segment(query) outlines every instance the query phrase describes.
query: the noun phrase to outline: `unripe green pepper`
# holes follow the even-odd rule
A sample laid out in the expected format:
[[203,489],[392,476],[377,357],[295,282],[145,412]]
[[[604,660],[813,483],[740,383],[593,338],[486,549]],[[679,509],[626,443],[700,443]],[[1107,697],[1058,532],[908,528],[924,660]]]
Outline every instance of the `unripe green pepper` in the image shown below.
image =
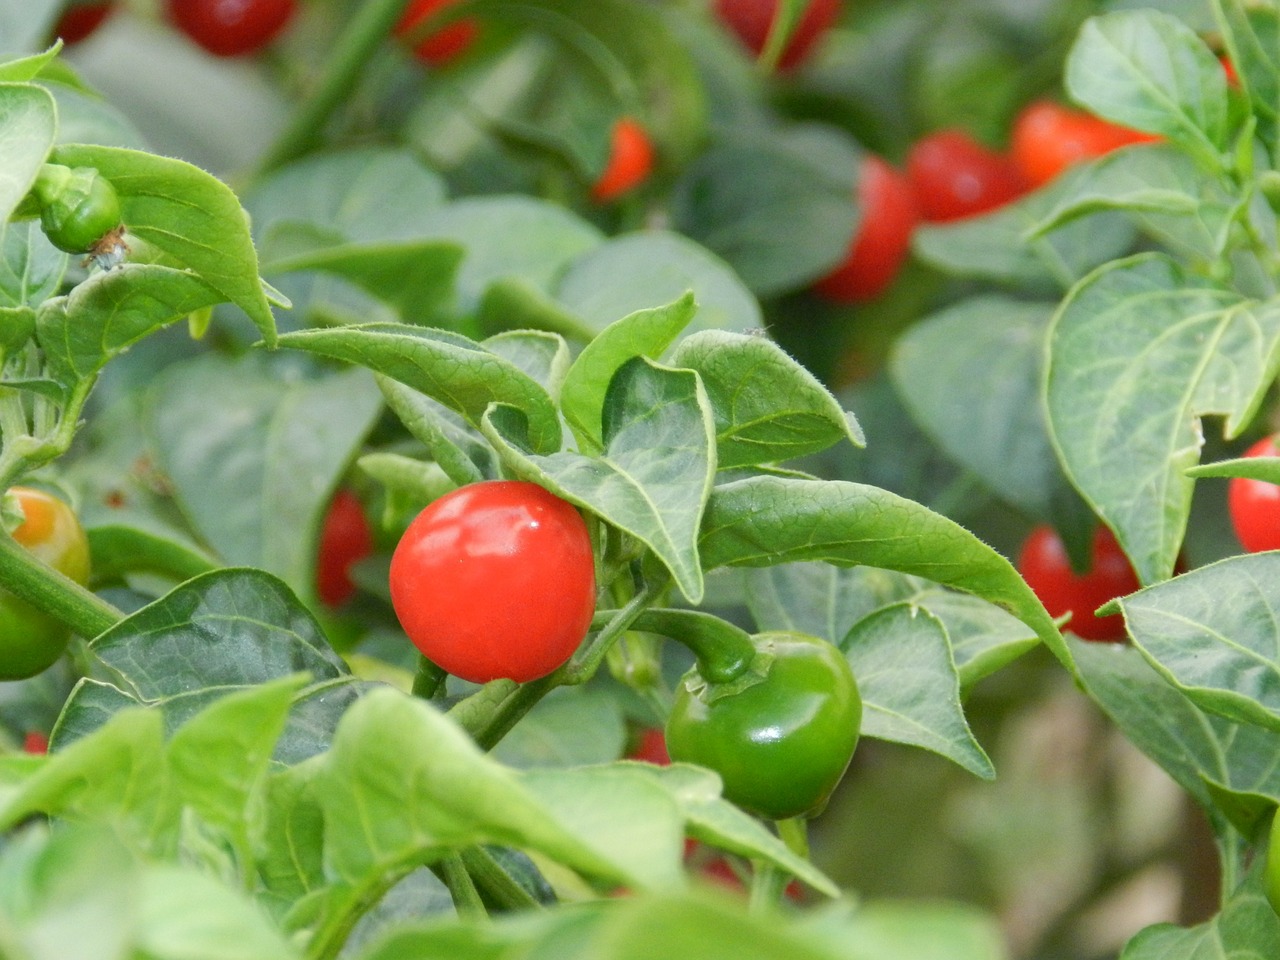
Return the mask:
[[775,820],[819,814],[842,777],[854,752],[860,732],[862,703],[852,671],[842,652],[825,640],[794,632],[769,632],[748,638],[755,652],[746,670],[717,681],[703,676],[707,659],[699,652],[699,664],[681,680],[666,728],[666,743],[672,760],[697,764],[716,771],[723,781],[725,797],[748,811]]
[[33,192],[40,206],[41,226],[55,247],[69,253],[91,253],[104,238],[118,230],[122,220],[120,203],[113,185],[94,168],[70,168],[57,164],[45,164],[41,169],[33,186]]
[[[24,520],[10,533],[16,541],[42,562],[81,584],[87,583],[89,575],[89,547],[86,534],[71,508],[64,502],[40,489],[15,487],[9,493],[21,507]],[[62,656],[70,637],[70,629],[57,619],[5,590],[0,589],[0,681],[25,679],[45,670]]]

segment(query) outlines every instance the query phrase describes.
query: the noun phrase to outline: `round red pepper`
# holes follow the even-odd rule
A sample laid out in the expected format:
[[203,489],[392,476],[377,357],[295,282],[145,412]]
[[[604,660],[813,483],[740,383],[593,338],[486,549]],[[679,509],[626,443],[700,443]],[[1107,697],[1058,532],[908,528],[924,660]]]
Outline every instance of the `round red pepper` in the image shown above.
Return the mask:
[[[1233,527],[1240,542],[1246,551],[1251,552],[1280,549],[1280,485],[1261,480],[1234,476],[1228,484],[1228,508]],[[1280,453],[1275,436],[1268,436],[1252,444],[1245,452],[1244,457],[1278,457]]]
[[532,482],[486,481],[461,487],[428,505],[410,524],[392,555],[389,586],[395,611],[409,638],[427,659],[452,674],[477,683],[503,678],[524,682],[550,674],[572,655],[589,630],[596,600],[593,550],[586,522],[572,505]]

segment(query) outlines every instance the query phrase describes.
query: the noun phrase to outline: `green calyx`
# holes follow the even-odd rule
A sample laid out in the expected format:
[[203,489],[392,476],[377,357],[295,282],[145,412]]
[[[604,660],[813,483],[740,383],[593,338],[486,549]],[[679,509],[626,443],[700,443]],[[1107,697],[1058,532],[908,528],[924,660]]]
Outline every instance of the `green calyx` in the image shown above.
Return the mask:
[[44,164],[31,191],[39,204],[42,228],[55,247],[69,253],[89,253],[109,234],[121,226],[122,218],[119,198],[112,184],[92,168],[70,168],[57,164]]

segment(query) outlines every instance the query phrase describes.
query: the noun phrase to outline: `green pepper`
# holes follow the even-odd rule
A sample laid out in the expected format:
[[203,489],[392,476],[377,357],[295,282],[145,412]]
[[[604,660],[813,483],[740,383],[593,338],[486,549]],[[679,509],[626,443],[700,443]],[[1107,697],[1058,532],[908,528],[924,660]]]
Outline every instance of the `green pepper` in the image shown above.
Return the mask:
[[68,253],[91,253],[101,241],[121,226],[121,206],[114,186],[93,168],[70,168],[56,164],[44,164],[31,190],[39,204],[42,228],[55,247]]
[[[680,682],[666,728],[666,741],[672,761],[695,763],[713,770],[723,779],[723,796],[748,811],[774,820],[813,816],[821,812],[847,768],[859,738],[862,705],[855,678],[842,652],[820,638],[792,632],[771,632],[748,637],[750,656],[744,658],[741,643],[726,651],[723,641],[728,635],[722,620],[715,644],[705,644],[705,635],[690,643],[687,636],[672,636],[694,648],[700,662]],[[657,624],[636,623],[638,629],[655,628]]]
[[[19,506],[22,519],[10,535],[40,561],[81,584],[87,583],[89,575],[89,547],[86,534],[71,508],[64,502],[41,490],[15,487],[9,493]],[[65,652],[71,631],[64,623],[0,588],[0,681],[24,679],[36,675],[50,666]]]

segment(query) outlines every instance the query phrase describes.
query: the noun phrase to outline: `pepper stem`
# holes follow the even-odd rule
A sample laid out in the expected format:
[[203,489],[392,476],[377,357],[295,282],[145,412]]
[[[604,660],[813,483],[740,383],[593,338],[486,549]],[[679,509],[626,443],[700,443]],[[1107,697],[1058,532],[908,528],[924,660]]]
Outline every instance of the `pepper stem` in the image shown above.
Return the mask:
[[[653,608],[643,611],[633,622],[632,629],[665,636],[687,647],[697,659],[699,673],[709,682],[716,684],[728,683],[745,673],[755,656],[756,651],[750,635],[744,630],[714,615],[699,611],[662,608]],[[613,613],[606,611],[596,615],[607,621]]]

